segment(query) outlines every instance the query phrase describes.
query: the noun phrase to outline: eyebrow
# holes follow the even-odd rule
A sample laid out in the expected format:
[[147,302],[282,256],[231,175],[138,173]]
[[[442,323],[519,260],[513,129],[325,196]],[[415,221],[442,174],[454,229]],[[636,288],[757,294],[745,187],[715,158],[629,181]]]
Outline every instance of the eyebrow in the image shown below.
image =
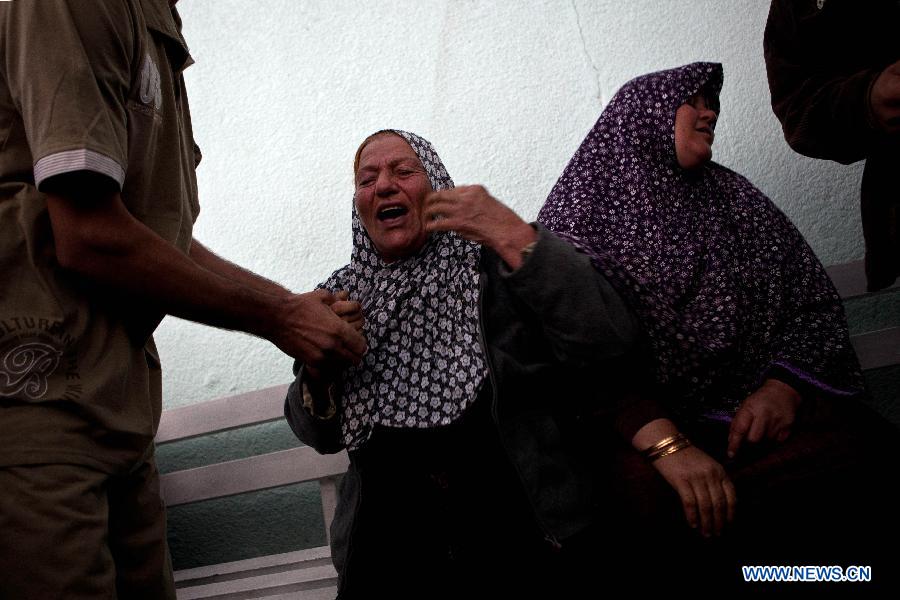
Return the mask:
[[[406,162],[412,163],[416,166],[421,167],[420,162],[417,158],[409,157],[402,157],[389,162],[387,166],[392,168],[400,165]],[[363,166],[359,166],[358,173],[365,172],[377,171],[378,167],[374,165],[367,165]]]

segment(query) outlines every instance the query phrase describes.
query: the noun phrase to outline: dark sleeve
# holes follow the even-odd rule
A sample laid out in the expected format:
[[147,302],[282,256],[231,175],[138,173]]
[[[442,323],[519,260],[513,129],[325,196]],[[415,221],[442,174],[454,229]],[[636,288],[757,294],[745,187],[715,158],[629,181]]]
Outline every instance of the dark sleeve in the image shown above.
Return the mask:
[[630,445],[635,434],[646,424],[659,418],[670,418],[668,414],[657,400],[658,396],[658,387],[641,385],[639,380],[631,380],[633,387],[620,393],[617,399],[614,423],[617,431],[623,440]]
[[562,362],[589,363],[621,356],[631,350],[639,336],[636,318],[607,280],[594,268],[589,258],[542,226],[537,224],[538,240],[533,252],[517,270],[510,272],[503,266],[498,267],[505,284],[512,294],[537,316],[556,358]]
[[341,440],[341,421],[339,408],[322,398],[304,398],[304,369],[302,364],[295,363],[294,369],[295,379],[290,385],[285,401],[285,416],[291,428],[300,441],[313,448],[321,454],[334,454],[344,449]]
[[825,32],[833,30],[835,35],[852,36],[853,32],[841,30],[828,10],[816,10],[812,1],[772,0],[764,35],[764,53],[773,110],[782,125],[786,141],[798,153],[815,158],[828,159],[847,164],[864,159],[876,133],[870,125],[869,98],[871,87],[885,64],[856,70],[842,69],[826,58],[826,49],[816,46],[828,43],[829,36]]

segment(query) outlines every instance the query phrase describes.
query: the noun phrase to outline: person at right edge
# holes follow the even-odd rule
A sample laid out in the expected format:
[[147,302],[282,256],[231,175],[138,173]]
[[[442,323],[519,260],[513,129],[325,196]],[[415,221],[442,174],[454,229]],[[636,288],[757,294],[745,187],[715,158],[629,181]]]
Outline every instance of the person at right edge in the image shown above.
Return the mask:
[[861,189],[861,211],[866,250],[865,261],[868,290],[875,291],[891,286],[900,274],[900,191],[895,172],[900,163],[900,3],[895,0],[773,0],[765,29],[764,50],[773,110],[782,124],[786,140],[794,151],[809,157],[836,161],[845,164],[866,160]]
[[[757,582],[741,567],[778,566],[872,567],[870,582],[815,582],[816,569],[801,587],[809,591],[845,590],[854,596],[876,592],[885,598],[898,581],[895,556],[887,550],[898,536],[896,448],[900,445],[897,428],[867,405],[862,373],[852,347],[839,295],[801,233],[766,195],[742,175],[712,160],[724,73],[720,63],[698,62],[637,77],[619,89],[568,164],[538,215],[538,223],[583,251],[634,312],[649,343],[658,388],[652,393],[669,417],[658,412],[640,417],[633,409],[617,417],[633,420],[634,439],[616,451],[609,524],[604,540],[620,580],[629,582],[630,596],[654,598],[689,591],[696,597],[738,597],[767,590],[794,591],[794,582]],[[676,474],[697,449],[714,460],[704,483]]]

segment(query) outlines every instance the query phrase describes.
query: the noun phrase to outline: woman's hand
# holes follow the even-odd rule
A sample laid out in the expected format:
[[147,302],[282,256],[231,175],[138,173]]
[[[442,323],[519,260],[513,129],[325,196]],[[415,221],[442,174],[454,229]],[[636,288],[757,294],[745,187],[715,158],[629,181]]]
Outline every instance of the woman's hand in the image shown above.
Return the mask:
[[728,457],[733,458],[739,449],[744,439],[755,444],[764,439],[770,439],[782,442],[787,439],[793,426],[801,399],[800,394],[790,385],[775,379],[767,379],[759,389],[745,399],[736,413],[730,427],[728,445]]
[[[357,301],[349,300],[349,292],[340,289],[333,294],[334,301],[330,306],[331,310],[339,317],[354,328],[358,332],[362,333],[363,327],[365,322],[361,304]],[[323,384],[332,382],[347,365],[346,361],[324,360],[315,365],[307,363],[304,367],[311,390],[318,389]]]
[[699,528],[704,537],[721,534],[726,524],[733,521],[737,498],[734,486],[721,464],[695,446],[690,446],[654,461],[653,465],[679,495],[687,522],[691,528]]
[[349,300],[349,292],[344,290],[340,290],[334,293],[336,300],[331,306],[332,311],[353,327],[357,331],[361,333],[365,322],[361,304],[357,301]]
[[513,211],[490,195],[485,188],[479,185],[471,185],[432,193],[425,199],[425,211],[426,227],[427,231],[454,231],[467,239],[491,248],[515,271],[522,263],[522,250],[537,239],[537,232]]
[[[695,446],[690,446],[657,459],[652,464],[680,497],[687,522],[691,528],[699,528],[703,536],[708,537],[713,534],[720,535],[725,525],[733,520],[736,503],[735,488],[721,464]],[[649,448],[664,439],[678,434],[678,429],[672,421],[665,417],[648,422],[636,432],[632,440],[633,447],[639,451]]]

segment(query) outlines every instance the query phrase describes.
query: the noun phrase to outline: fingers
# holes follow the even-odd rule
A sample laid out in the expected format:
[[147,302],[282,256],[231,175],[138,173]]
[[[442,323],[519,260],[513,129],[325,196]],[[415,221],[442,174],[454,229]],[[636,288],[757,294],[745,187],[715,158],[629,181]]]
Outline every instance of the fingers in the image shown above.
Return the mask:
[[362,309],[361,305],[358,301],[346,300],[338,300],[331,305],[331,308],[334,313],[340,317],[351,316],[357,313],[362,316]]
[[722,486],[721,480],[713,479],[709,481],[707,488],[711,503],[713,522],[713,528],[712,533],[717,536],[721,535],[726,524],[727,520],[728,507],[727,497]]
[[365,337],[355,328],[346,322],[342,322],[339,332],[339,336],[342,343],[337,347],[338,355],[354,364],[358,364],[367,350],[367,345]]
[[677,488],[677,490],[681,499],[686,520],[689,526],[693,529],[697,529],[700,521],[697,498],[691,485],[685,483]]
[[[758,416],[754,414],[751,425],[746,437],[749,442],[757,443],[766,437],[767,430],[767,426],[771,421],[771,415],[760,415]],[[767,416],[770,418],[765,418]]]
[[455,218],[461,210],[460,203],[460,194],[458,188],[451,190],[446,190],[433,193],[426,197],[424,208],[424,213],[426,228],[427,231],[443,231],[452,229],[450,221],[455,219]]
[[715,519],[713,507],[713,503],[708,486],[702,482],[693,483],[692,487],[696,501],[700,524],[700,533],[705,537],[710,537],[715,527]]
[[[361,311],[357,302],[337,299],[347,295],[341,293],[333,294],[325,290],[316,291],[291,297],[288,305],[287,324],[278,331],[279,347],[290,355],[316,367],[323,367],[328,363],[333,361],[356,364],[360,362],[367,349],[366,341],[356,325],[347,322],[332,309],[337,308],[349,321],[356,321],[362,318]],[[358,317],[354,311],[359,311]]]
[[736,413],[731,425],[729,432],[727,454],[729,458],[734,458],[742,443],[753,423],[753,415],[747,407],[742,407]]
[[312,297],[328,306],[332,305],[336,300],[336,296],[327,290],[323,289],[317,289],[309,293]]
[[[335,314],[358,331],[362,331],[365,323],[364,315],[358,304],[354,302],[348,303],[335,303],[331,308],[339,307],[335,310]],[[349,305],[349,309],[344,307]]]
[[737,497],[736,490],[731,480],[725,475],[722,481],[722,488],[726,498],[726,519],[728,523],[734,522],[737,502]]

